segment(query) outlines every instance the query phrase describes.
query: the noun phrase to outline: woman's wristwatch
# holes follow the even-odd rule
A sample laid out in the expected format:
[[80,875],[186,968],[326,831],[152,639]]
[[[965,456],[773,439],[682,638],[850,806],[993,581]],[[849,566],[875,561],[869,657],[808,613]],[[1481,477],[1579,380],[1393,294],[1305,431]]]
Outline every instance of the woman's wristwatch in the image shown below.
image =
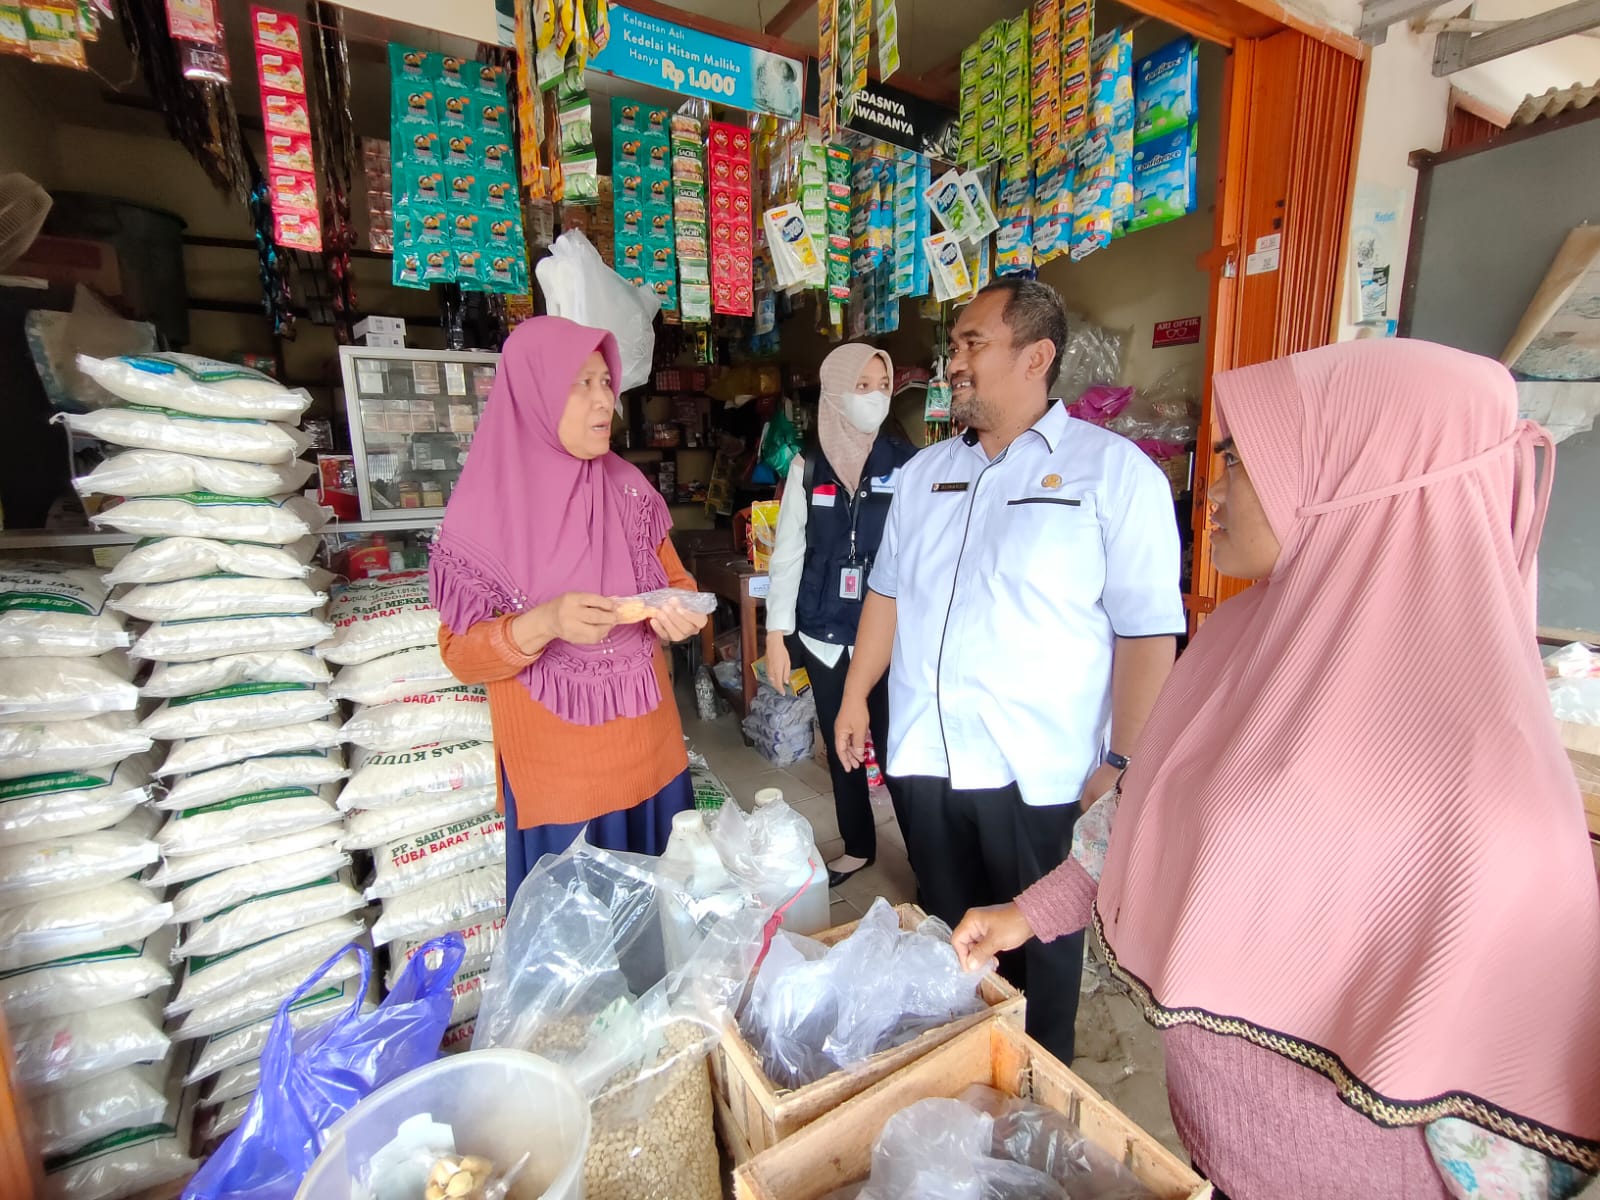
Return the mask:
[[1124,773],[1129,767],[1130,759],[1113,751],[1107,750],[1103,757],[1104,763]]

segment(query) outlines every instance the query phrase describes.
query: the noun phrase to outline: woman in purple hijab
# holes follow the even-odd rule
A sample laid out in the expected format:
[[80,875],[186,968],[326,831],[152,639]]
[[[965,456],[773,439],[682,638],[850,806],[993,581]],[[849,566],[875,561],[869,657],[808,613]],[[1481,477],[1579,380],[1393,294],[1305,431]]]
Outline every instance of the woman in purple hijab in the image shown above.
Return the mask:
[[508,822],[508,896],[541,856],[563,850],[582,832],[599,847],[651,854],[662,852],[675,814],[693,806],[685,749],[662,646],[697,634],[707,619],[673,604],[650,611],[641,621],[623,599],[664,587],[695,588],[672,546],[667,505],[638,469],[610,451],[620,369],[614,336],[556,317],[540,317],[520,325],[505,344],[499,372],[459,484],[451,498],[431,558],[432,597],[441,614],[440,644],[447,666],[465,683],[487,685],[499,767],[500,796]]

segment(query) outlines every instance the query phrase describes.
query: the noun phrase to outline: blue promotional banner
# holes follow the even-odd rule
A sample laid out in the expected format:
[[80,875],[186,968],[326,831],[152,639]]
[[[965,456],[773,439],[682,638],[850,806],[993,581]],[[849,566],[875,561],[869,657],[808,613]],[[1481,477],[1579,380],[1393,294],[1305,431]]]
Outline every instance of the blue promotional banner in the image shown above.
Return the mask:
[[610,8],[611,37],[606,47],[588,61],[590,67],[616,77],[745,110],[768,113],[789,120],[801,119],[805,70],[798,61],[737,42],[692,30],[615,5]]

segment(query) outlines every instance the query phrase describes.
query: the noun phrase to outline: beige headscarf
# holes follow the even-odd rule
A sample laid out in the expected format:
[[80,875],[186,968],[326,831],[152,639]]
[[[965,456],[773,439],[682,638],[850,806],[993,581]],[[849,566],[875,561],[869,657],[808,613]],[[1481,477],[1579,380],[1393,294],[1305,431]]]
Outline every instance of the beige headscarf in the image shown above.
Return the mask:
[[888,373],[892,395],[894,371],[891,357],[886,351],[864,343],[846,343],[833,350],[825,359],[819,371],[820,390],[818,435],[823,452],[836,475],[852,492],[859,486],[861,473],[878,433],[862,433],[847,419],[843,408],[843,397],[853,392],[862,372],[874,356],[881,357]]

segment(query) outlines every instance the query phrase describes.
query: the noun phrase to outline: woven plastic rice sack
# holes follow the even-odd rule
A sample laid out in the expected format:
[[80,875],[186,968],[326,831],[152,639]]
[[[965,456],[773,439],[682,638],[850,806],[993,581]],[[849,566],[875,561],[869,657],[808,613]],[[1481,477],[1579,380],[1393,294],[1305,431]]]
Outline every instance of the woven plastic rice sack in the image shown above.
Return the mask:
[[374,850],[401,839],[407,839],[440,827],[491,814],[496,810],[496,793],[493,787],[435,797],[424,797],[409,803],[389,806],[381,809],[353,812],[348,815],[340,845],[346,850]]
[[149,799],[151,761],[148,756],[137,756],[109,769],[90,773],[66,772],[28,776],[0,783],[0,844],[17,845],[105,829],[117,824]]
[[341,748],[309,749],[249,759],[188,775],[174,781],[153,801],[154,807],[164,811],[179,811],[216,802],[249,792],[285,786],[317,787],[344,779],[348,773]]
[[504,867],[497,865],[466,872],[391,899],[382,906],[382,912],[372,929],[374,944],[381,945],[394,941],[416,938],[432,930],[451,927],[478,915],[504,906],[506,902],[506,883]]
[[162,887],[204,879],[222,872],[317,848],[336,845],[340,831],[337,825],[329,824],[300,832],[222,848],[197,854],[168,856],[148,880],[151,886]]
[[140,695],[149,698],[171,698],[189,696],[239,684],[266,683],[290,683],[320,685],[330,682],[331,672],[325,663],[314,655],[301,651],[268,651],[230,655],[194,663],[157,663],[149,678],[140,689]]
[[282,614],[190,621],[168,621],[152,625],[137,641],[130,652],[133,657],[161,662],[195,662],[231,653],[298,650],[313,646],[327,635],[328,625],[317,617],[303,614]]
[[0,1006],[9,1024],[16,1025],[53,1016],[65,1015],[146,997],[171,985],[173,977],[169,961],[177,936],[172,928],[163,928],[137,941],[108,950],[60,959],[9,973],[0,978]]
[[171,896],[174,925],[202,920],[276,890],[298,887],[336,875],[350,864],[350,856],[334,845],[325,845],[225,870],[175,889]]
[[86,414],[61,414],[54,418],[76,432],[126,448],[157,450],[250,463],[287,465],[309,448],[310,438],[300,431],[278,424],[253,420],[208,418],[167,409],[143,406],[104,409]]
[[482,687],[459,686],[435,692],[413,696],[387,704],[358,708],[343,730],[345,741],[373,751],[396,751],[427,744],[492,740],[492,728],[486,692]]
[[65,657],[92,657],[130,645],[131,639],[118,615],[107,610],[108,592],[105,577],[97,568],[34,560],[0,562],[0,658]]
[[365,907],[365,901],[346,876],[320,880],[271,892],[187,926],[185,935],[174,953],[179,958],[227,954],[278,935],[291,932],[348,914]]
[[116,1133],[46,1165],[45,1200],[122,1200],[190,1176],[199,1164],[184,1153],[183,1144],[173,1126],[156,1124]]
[[337,745],[343,740],[337,718],[321,721],[197,738],[175,743],[157,773],[161,777],[191,774],[251,759],[326,749]]
[[137,832],[111,829],[67,838],[32,842],[20,846],[0,848],[0,909],[100,887],[134,875],[160,858],[156,844]]
[[436,644],[439,630],[439,618],[429,599],[428,572],[422,570],[388,574],[354,582],[335,596],[329,617],[335,629],[331,639],[317,649],[330,662],[343,666],[365,662],[401,650]]
[[206,1105],[216,1105],[241,1096],[247,1096],[254,1092],[260,1080],[260,1060],[256,1059],[229,1067],[217,1073],[209,1088],[205,1091],[202,1103]]
[[157,1007],[149,1001],[135,1000],[74,1014],[49,1016],[13,1030],[16,1054],[15,1081],[37,1092],[69,1086],[94,1075],[138,1064],[158,1062],[167,1056],[171,1041],[162,1030]]
[[0,724],[0,780],[66,771],[91,772],[148,751],[152,748],[152,740],[138,729],[136,713],[118,712],[72,721],[14,724]]
[[217,573],[273,579],[304,579],[313,572],[309,564],[320,539],[307,537],[286,546],[268,546],[189,537],[174,537],[143,541],[119,561],[106,575],[105,582],[112,585],[159,583],[190,579]]
[[111,602],[112,608],[138,620],[151,621],[197,620],[239,616],[308,613],[326,604],[326,594],[315,592],[302,581],[260,579],[242,576],[211,576],[200,579],[136,586]]
[[123,497],[171,496],[194,492],[204,492],[237,497],[265,497],[285,495],[301,491],[317,468],[313,463],[300,461],[279,465],[245,463],[151,450],[129,450],[106,460],[87,475],[73,480],[78,494]]
[[333,790],[290,787],[253,792],[206,806],[175,813],[156,835],[162,855],[191,855],[222,848],[232,844],[266,839],[309,830],[339,820],[339,814],[332,804]]
[[303,390],[290,390],[272,377],[241,365],[188,354],[163,352],[98,359],[82,354],[75,360],[78,369],[114,396],[130,404],[144,404],[215,417],[246,418],[297,423],[311,403],[312,397]]
[[[203,1044],[193,1065],[184,1079],[185,1086],[191,1086],[218,1073],[260,1059],[274,1019],[269,1017],[264,1020],[250,1023],[209,1036]],[[289,1017],[291,1027],[298,1029],[321,1023],[351,1007],[360,997],[360,979],[354,975],[303,997],[290,1008]],[[301,981],[321,964],[313,964],[301,977]],[[362,999],[363,1012],[371,1005],[370,999]]]
[[415,695],[443,689],[456,685],[456,679],[445,665],[437,644],[397,652],[364,663],[347,666],[340,670],[329,693],[335,698],[363,705],[375,705],[393,702]]
[[462,971],[472,970],[488,965],[500,943],[506,924],[506,913],[503,907],[480,914],[467,922],[431,931],[421,936],[390,944],[387,951],[389,964],[386,980],[391,989],[398,980],[407,962],[431,940],[452,932],[462,935],[466,953],[461,966]]
[[[189,1016],[175,1036],[184,1039],[205,1036],[267,1015],[332,953],[365,933],[364,923],[357,917],[343,917],[287,933],[226,956],[190,959],[176,997],[165,1009],[167,1017]],[[329,982],[337,982],[350,976],[339,974]],[[350,962],[351,973],[359,968]]]
[[40,1152],[48,1159],[67,1154],[110,1134],[137,1128],[159,1121],[168,1107],[163,1064],[123,1068],[90,1078],[74,1086],[38,1097],[32,1106]]
[[337,707],[323,689],[301,683],[239,683],[203,693],[166,700],[141,723],[143,731],[157,740],[179,740],[305,724],[331,715]]
[[147,537],[182,536],[225,539],[280,545],[289,545],[319,531],[327,522],[329,512],[301,494],[268,499],[232,497],[206,492],[194,492],[176,496],[131,499],[90,517],[94,526]]
[[138,690],[131,682],[131,669],[125,655],[114,653],[97,658],[21,658],[8,660],[0,672],[0,723],[39,722],[74,720],[110,712],[131,711],[137,706]]
[[145,885],[126,879],[92,890],[36,901],[0,911],[0,972],[28,967],[72,956],[90,954],[142,940],[167,923],[173,909]]
[[437,826],[418,834],[389,843],[382,852],[374,854],[374,880],[365,893],[372,900],[391,898],[447,877],[505,860],[505,818],[499,813],[489,813],[462,821]]
[[420,745],[398,751],[370,751],[357,761],[354,771],[338,802],[341,809],[375,809],[409,803],[421,797],[466,790],[477,790],[496,787],[496,756],[491,741],[465,741],[442,744]]

